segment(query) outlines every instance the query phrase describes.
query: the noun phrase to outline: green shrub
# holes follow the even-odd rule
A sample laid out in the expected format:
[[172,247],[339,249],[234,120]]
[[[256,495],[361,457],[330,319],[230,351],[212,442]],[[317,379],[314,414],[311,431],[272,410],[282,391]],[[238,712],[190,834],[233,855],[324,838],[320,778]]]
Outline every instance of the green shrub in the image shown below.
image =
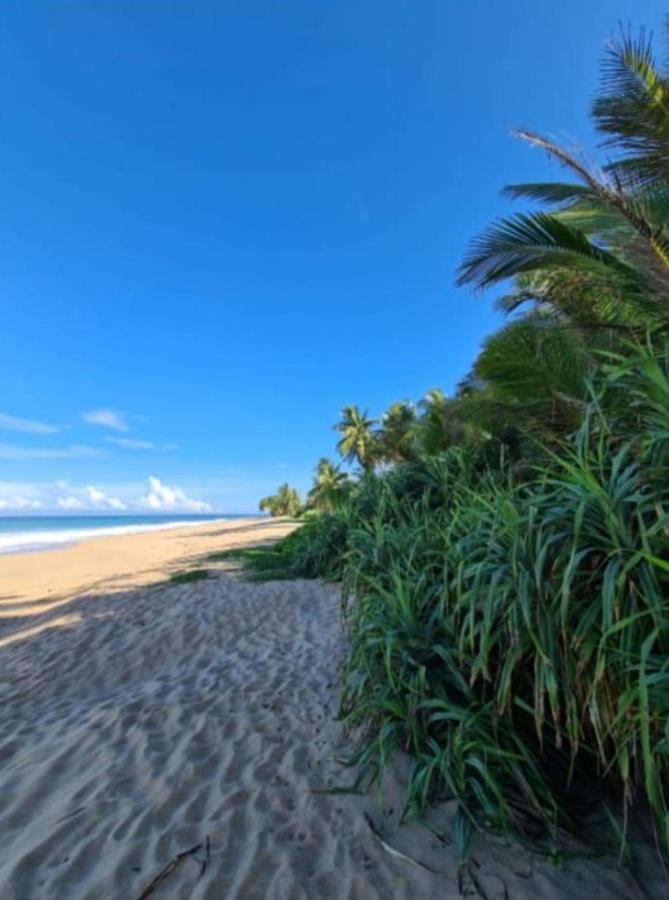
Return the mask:
[[195,569],[193,570],[184,571],[174,573],[169,576],[169,582],[176,584],[186,584],[208,579],[209,577],[209,572],[205,569]]

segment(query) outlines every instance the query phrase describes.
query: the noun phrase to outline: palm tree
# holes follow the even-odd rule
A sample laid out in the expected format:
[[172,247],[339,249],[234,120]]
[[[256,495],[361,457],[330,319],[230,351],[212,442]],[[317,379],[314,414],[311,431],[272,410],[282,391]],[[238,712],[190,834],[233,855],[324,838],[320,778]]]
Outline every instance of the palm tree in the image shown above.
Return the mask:
[[457,397],[449,397],[438,388],[431,389],[418,404],[422,412],[416,426],[416,440],[421,453],[428,457],[437,455],[458,444],[478,442],[489,439],[490,435],[486,429],[488,400],[486,386],[473,374],[461,384]]
[[363,412],[355,405],[348,405],[341,411],[341,418],[334,428],[342,435],[337,444],[337,450],[342,457],[350,462],[356,462],[367,472],[372,471],[378,459],[379,451],[377,436],[374,430],[375,420],[368,418],[367,411]]
[[620,151],[622,155],[598,169],[586,164],[574,153],[548,139],[525,129],[516,133],[531,145],[543,150],[577,179],[571,183],[533,183],[510,186],[507,195],[547,203],[553,210],[519,214],[497,221],[472,244],[460,270],[458,281],[484,288],[522,273],[566,275],[568,279],[579,278],[582,291],[597,293],[607,306],[607,320],[618,318],[659,325],[665,329],[669,323],[669,100],[669,73],[660,72],[654,60],[651,45],[643,32],[637,40],[625,35],[610,44],[600,91],[592,106],[593,123],[603,137],[603,147]]
[[417,424],[417,437],[422,453],[428,456],[434,456],[444,451],[455,442],[453,431],[453,400],[446,395],[438,388],[432,388],[418,404],[422,412]]
[[[533,183],[510,186],[506,195],[545,203],[550,210],[517,214],[497,221],[472,243],[459,272],[458,282],[482,289],[514,278],[514,288],[497,302],[500,309],[522,315],[486,341],[471,373],[477,389],[468,393],[457,414],[466,421],[485,421],[492,432],[504,418],[542,437],[571,430],[578,424],[587,395],[587,379],[601,361],[600,350],[619,351],[625,339],[643,334],[649,329],[665,333],[669,328],[669,99],[669,72],[659,71],[644,33],[636,40],[624,35],[609,46],[602,86],[591,111],[604,146],[621,154],[598,170],[555,142],[528,131],[517,132],[522,139],[545,152],[576,178],[572,183]],[[426,410],[427,435],[434,439],[439,416]]]
[[[636,39],[624,32],[609,44],[606,62],[603,68],[602,89],[592,105],[592,115],[598,130],[604,137],[603,146],[622,151],[622,156],[608,165],[607,170],[623,182],[632,186],[642,183],[646,185],[663,184],[669,180],[669,68],[665,63],[664,72],[658,68],[649,36],[642,30]],[[669,19],[665,26],[665,42],[669,45]]]
[[324,457],[319,460],[316,468],[313,486],[308,496],[308,502],[311,507],[323,510],[332,510],[342,497],[344,487],[348,482],[348,476],[329,460]]
[[[488,417],[485,424],[491,435],[512,427],[522,426],[526,432],[546,438],[553,434],[558,436],[574,430],[580,422],[588,396],[587,377],[592,368],[593,354],[592,337],[552,313],[541,310],[533,310],[519,319],[515,319],[486,339],[472,369],[472,376],[478,387],[479,410],[484,409],[480,401],[485,395]],[[476,409],[472,404],[478,393],[462,393],[465,406],[460,413],[474,421]]]
[[417,417],[415,407],[407,401],[401,401],[392,404],[381,418],[381,426],[378,438],[381,456],[388,462],[401,462],[411,460],[415,454],[415,447],[414,442]]
[[669,189],[664,198],[651,200],[645,188],[640,194],[628,195],[620,184],[603,175],[600,180],[559,146],[528,132],[522,132],[521,137],[542,148],[578,175],[583,184],[520,184],[506,189],[508,195],[542,201],[556,208],[551,212],[519,213],[496,222],[473,242],[460,269],[458,284],[468,283],[484,288],[523,273],[565,272],[569,277],[578,274],[584,287],[606,295],[612,313],[628,319],[631,308],[639,319],[650,319],[663,324],[669,323],[669,230]]
[[301,503],[298,491],[287,483],[283,483],[279,487],[276,494],[265,497],[260,500],[259,505],[259,510],[269,512],[270,516],[274,517],[279,516],[288,516],[292,518],[299,516],[301,509]]

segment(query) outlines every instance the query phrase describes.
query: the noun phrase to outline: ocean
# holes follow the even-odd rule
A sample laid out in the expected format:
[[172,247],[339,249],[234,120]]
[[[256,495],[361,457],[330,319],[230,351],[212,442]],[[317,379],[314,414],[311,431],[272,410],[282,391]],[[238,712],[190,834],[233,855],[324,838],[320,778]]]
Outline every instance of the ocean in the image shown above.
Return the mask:
[[195,525],[210,521],[225,521],[245,517],[241,515],[91,515],[77,516],[73,515],[51,516],[0,516],[0,554],[54,548],[88,538],[118,534],[140,533],[173,527]]

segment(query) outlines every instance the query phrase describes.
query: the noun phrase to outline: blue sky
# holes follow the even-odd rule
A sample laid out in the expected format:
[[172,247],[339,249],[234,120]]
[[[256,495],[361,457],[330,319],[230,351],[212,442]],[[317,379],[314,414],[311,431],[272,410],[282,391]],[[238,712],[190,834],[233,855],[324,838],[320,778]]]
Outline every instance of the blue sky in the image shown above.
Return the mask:
[[605,40],[621,21],[661,30],[665,5],[641,0],[468,0],[285,0],[278,2],[207,0],[8,0],[0,6],[0,189],[0,286],[4,323],[0,356],[0,507],[3,511],[127,509],[253,511],[259,497],[287,479],[306,489],[316,458],[334,453],[333,425],[343,404],[356,402],[377,415],[396,398],[417,399],[433,385],[452,391],[497,320],[490,300],[453,287],[454,273],[467,242],[492,218],[511,209],[498,193],[505,183],[559,175],[546,159],[508,136],[515,125],[594,142],[586,117]]

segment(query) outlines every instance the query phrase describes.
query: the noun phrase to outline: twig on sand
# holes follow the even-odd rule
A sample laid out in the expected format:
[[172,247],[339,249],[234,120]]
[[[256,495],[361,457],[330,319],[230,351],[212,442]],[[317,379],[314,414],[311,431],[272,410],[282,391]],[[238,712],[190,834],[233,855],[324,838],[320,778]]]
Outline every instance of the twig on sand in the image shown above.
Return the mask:
[[200,873],[198,877],[198,881],[201,879],[205,872],[210,859],[210,839],[209,834],[207,834],[205,844],[205,857],[202,861],[201,866]]
[[[202,844],[200,843],[189,849],[182,851],[175,856],[154,878],[140,894],[137,900],[146,900],[156,889],[179,865],[184,859],[196,853],[202,848]],[[202,869],[200,877],[203,873]]]
[[370,816],[365,813],[365,819],[373,834],[384,850],[393,856],[419,868],[423,869],[433,874],[440,875],[444,874],[417,860],[416,860],[393,847],[384,840],[377,828],[374,824]]
[[[464,880],[464,876],[467,875],[476,894],[482,900],[489,900],[488,895],[477,878],[471,865],[465,864],[459,868],[458,875],[458,890],[463,898],[472,893],[467,891]],[[509,896],[507,885],[501,878],[499,878],[503,891],[502,900],[508,900]]]

